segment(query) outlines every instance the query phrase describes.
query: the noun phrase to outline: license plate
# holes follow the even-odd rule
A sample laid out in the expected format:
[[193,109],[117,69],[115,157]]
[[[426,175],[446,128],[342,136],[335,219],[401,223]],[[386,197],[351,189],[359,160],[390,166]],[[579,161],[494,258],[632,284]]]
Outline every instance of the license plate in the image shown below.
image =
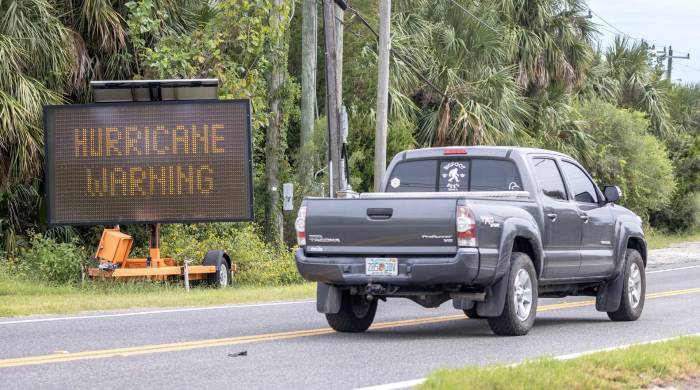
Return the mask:
[[398,258],[366,258],[366,275],[377,276],[396,276],[398,273]]

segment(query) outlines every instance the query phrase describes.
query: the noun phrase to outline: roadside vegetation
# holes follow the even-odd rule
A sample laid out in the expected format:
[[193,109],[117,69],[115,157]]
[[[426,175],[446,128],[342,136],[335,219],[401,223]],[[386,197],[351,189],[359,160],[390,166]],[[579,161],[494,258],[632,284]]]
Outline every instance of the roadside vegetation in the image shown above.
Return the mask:
[[[88,246],[83,245],[77,238],[64,242],[36,233],[28,234],[28,244],[19,250],[17,256],[9,259],[0,259],[0,316],[59,313],[74,313],[82,311],[165,306],[186,306],[275,301],[299,300],[312,297],[315,290],[315,284],[303,283],[295,268],[291,251],[287,247],[270,245],[262,241],[252,225],[218,223],[202,225],[170,225],[163,228],[163,254],[183,260],[192,260],[194,264],[201,263],[203,254],[210,248],[222,249],[231,255],[238,268],[231,288],[215,289],[196,284],[189,293],[185,292],[181,283],[94,281],[81,279],[81,268],[97,264],[91,259],[96,242]],[[144,247],[136,249],[134,256],[143,255]]]
[[[218,78],[221,99],[251,98],[253,109],[255,223],[182,225],[166,225],[162,230],[163,255],[198,262],[208,249],[225,249],[239,266],[238,286],[286,286],[300,283],[292,258],[294,212],[282,215],[280,196],[269,183],[294,182],[296,203],[305,195],[322,195],[327,181],[324,171],[327,150],[323,66],[323,39],[318,39],[317,113],[303,122],[300,106],[303,0],[281,2],[224,0],[211,2],[150,0],[49,2],[45,0],[13,0],[0,3],[0,273],[3,280],[79,291],[79,270],[91,261],[102,227],[48,227],[45,218],[45,193],[42,185],[43,150],[42,105],[91,102],[90,79]],[[404,149],[448,145],[514,145],[549,148],[571,154],[582,162],[601,184],[620,184],[624,194],[621,204],[641,215],[652,234],[652,248],[682,237],[695,238],[700,228],[700,85],[677,84],[664,79],[664,63],[650,56],[649,44],[620,37],[609,47],[599,47],[598,20],[589,18],[585,0],[477,1],[462,0],[400,1],[393,4],[388,157]],[[376,38],[358,16],[377,27],[376,1],[356,0],[345,15],[343,97],[349,116],[349,179],[355,191],[372,191],[377,67]],[[135,238],[135,256],[144,255],[147,239],[143,226],[121,227]],[[271,90],[270,79],[284,79],[282,87]],[[278,131],[270,132],[271,118],[280,119]],[[264,170],[274,161],[280,171]],[[276,148],[266,148],[274,135]]]
[[315,284],[306,283],[283,286],[245,286],[237,285],[224,289],[217,289],[200,286],[193,287],[188,294],[180,284],[167,284],[135,282],[131,283],[115,282],[87,282],[83,284],[53,284],[44,282],[28,281],[2,274],[0,276],[0,317],[49,314],[69,314],[87,311],[142,308],[151,307],[179,307],[286,301],[309,299],[315,295]]
[[681,233],[666,233],[652,230],[652,231],[646,233],[646,237],[648,246],[648,249],[660,249],[668,247],[672,245],[687,242],[696,242],[700,241],[700,232],[690,233],[691,232]]
[[700,337],[695,336],[659,343],[635,346],[626,349],[596,353],[564,361],[552,359],[541,359],[514,366],[469,367],[460,369],[444,369],[433,372],[419,389],[525,389],[529,390],[546,389],[638,389],[659,386],[666,388],[673,386],[680,388],[696,388],[700,383]]

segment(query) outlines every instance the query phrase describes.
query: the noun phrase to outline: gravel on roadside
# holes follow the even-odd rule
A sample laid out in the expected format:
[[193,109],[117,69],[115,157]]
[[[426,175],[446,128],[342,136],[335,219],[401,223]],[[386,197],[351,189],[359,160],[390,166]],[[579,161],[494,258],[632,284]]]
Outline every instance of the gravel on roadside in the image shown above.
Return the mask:
[[700,261],[700,242],[695,241],[693,242],[686,242],[674,244],[666,248],[649,250],[648,255],[648,268],[656,268],[664,265],[675,264],[682,264]]

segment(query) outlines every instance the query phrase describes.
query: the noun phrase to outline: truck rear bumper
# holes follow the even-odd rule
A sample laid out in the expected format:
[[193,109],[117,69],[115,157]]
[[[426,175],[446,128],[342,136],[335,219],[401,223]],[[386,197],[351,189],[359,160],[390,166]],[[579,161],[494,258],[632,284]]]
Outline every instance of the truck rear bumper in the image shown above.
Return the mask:
[[299,248],[295,254],[297,268],[305,280],[341,285],[361,285],[371,283],[382,283],[401,286],[413,285],[470,284],[476,279],[479,268],[479,250],[475,248],[459,248],[456,254],[451,257],[424,257],[396,256],[399,261],[398,276],[369,276],[365,274],[365,260],[367,256],[338,256],[328,257],[316,256],[310,257],[305,254],[303,248]]

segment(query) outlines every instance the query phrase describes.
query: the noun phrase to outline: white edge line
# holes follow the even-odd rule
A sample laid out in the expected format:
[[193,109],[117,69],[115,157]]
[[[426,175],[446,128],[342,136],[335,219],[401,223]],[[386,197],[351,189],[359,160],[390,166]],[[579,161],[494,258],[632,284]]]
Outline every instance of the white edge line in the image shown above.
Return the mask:
[[631,347],[643,345],[654,344],[678,339],[682,337],[696,337],[700,336],[700,333],[696,333],[694,334],[689,334],[646,341],[636,343],[632,343],[623,345],[604,348],[569,354],[556,356],[554,359],[560,360],[564,361],[574,359],[579,357],[596,353],[601,352],[606,352],[616,350],[626,349]]
[[422,379],[417,379],[405,381],[373,386],[360,388],[355,390],[392,390],[409,388],[417,386],[423,383],[427,378],[420,378]]
[[[146,315],[163,314],[179,312],[185,312],[239,308],[254,307],[259,307],[285,305],[315,302],[312,300],[305,300],[303,301],[277,302],[254,304],[226,305],[220,306],[213,306],[157,310],[136,312],[118,313],[98,315],[71,316],[61,317],[55,317],[6,321],[1,321],[0,326],[5,325],[30,323],[47,322],[105,318],[124,317]],[[648,274],[676,271],[700,267],[699,265],[666,269],[646,272]]]
[[187,312],[213,310],[228,309],[273,306],[278,306],[316,302],[313,300],[300,301],[276,302],[253,304],[223,305],[217,306],[195,307],[174,309],[168,309],[148,311],[118,313],[98,315],[75,316],[42,318],[7,321],[0,322],[0,326],[4,325],[30,323],[62,321],[90,319],[121,317],[160,314],[179,312]]
[[[675,340],[684,337],[700,336],[700,332],[694,334],[690,334],[653,340],[610,347],[569,354],[554,356],[553,359],[564,361],[574,359],[579,357],[601,352],[605,352],[617,350],[626,349],[635,346],[651,344]],[[412,380],[397,382],[386,384],[360,388],[354,390],[394,390],[411,388],[420,385],[425,382],[427,378],[421,378]],[[524,361],[510,365],[510,367],[516,367],[530,361]]]

